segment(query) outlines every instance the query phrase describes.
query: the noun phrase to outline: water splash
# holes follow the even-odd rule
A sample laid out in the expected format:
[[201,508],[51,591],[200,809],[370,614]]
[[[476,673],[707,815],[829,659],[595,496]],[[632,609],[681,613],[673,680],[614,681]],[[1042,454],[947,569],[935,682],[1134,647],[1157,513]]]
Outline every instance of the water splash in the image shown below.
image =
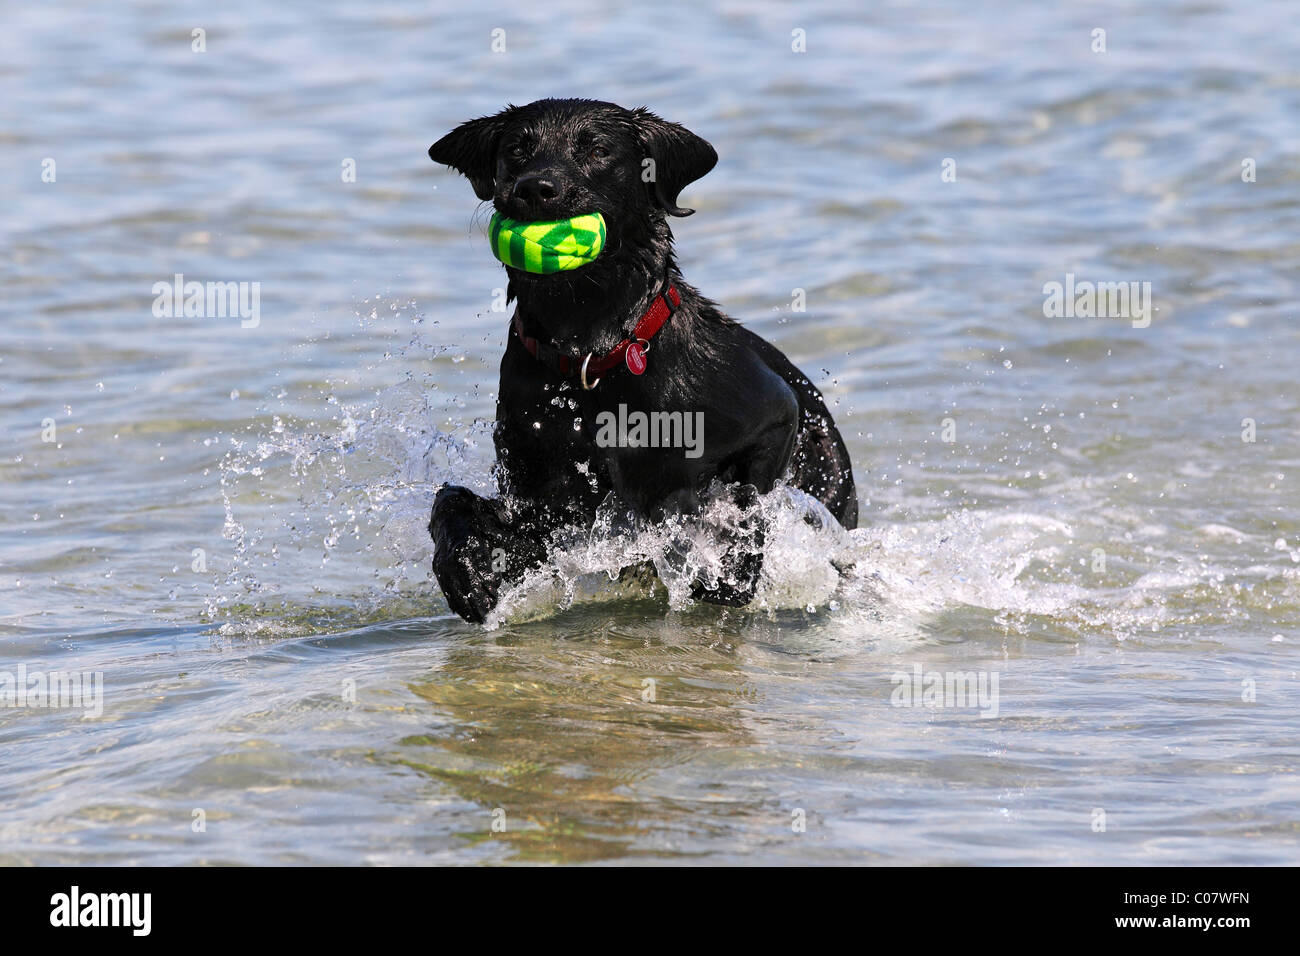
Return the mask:
[[[452,481],[487,495],[493,493],[491,421],[466,413],[471,403],[446,390],[447,370],[464,358],[452,348],[424,341],[419,315],[408,338],[364,371],[366,380],[398,380],[373,392],[340,380],[306,387],[325,390],[298,405],[285,388],[268,398],[255,419],[225,437],[220,485],[230,557],[215,574],[205,613],[227,635],[285,634],[447,613],[430,569],[429,511],[437,486]],[[1217,523],[1196,530],[1196,555],[1167,543],[1165,529],[1141,517],[1076,508],[1068,521],[1021,510],[960,510],[916,521],[892,517],[847,533],[814,498],[780,484],[752,506],[766,525],[762,580],[747,614],[771,616],[792,609],[836,615],[848,628],[915,638],[939,618],[966,610],[984,612],[1009,633],[1030,633],[1045,619],[1058,634],[1117,641],[1152,633],[1183,635],[1200,623],[1242,624],[1256,611],[1295,613],[1300,582],[1299,554],[1290,547],[1257,542],[1266,553],[1291,555],[1290,567],[1267,561],[1242,569],[1208,560],[1214,546],[1236,553],[1251,542],[1247,534]],[[692,585],[725,578],[723,540],[741,534],[750,515],[720,494],[702,515],[646,527],[629,522],[609,503],[591,529],[556,540],[549,563],[504,593],[488,627],[540,617],[583,603],[637,598],[658,600],[666,613],[690,607]],[[1111,565],[1100,575],[1085,556],[1104,549]],[[300,411],[324,405],[329,417],[308,417]],[[380,309],[372,308],[361,321],[377,322]]]
[[[297,397],[280,388],[241,431],[224,436],[226,451],[220,466],[220,492],[225,514],[223,535],[231,544],[230,558],[215,576],[205,615],[229,634],[313,628],[413,610],[412,599],[421,596],[420,611],[428,614],[436,587],[430,573],[432,550],[426,524],[436,487],[450,479],[485,491],[490,488],[491,422],[462,416],[463,401],[439,389],[440,366],[461,358],[452,347],[425,343],[417,327],[405,344],[387,351],[365,374],[379,380],[398,378],[396,383],[367,393],[344,381],[326,380],[320,387],[325,396],[311,396],[307,407],[325,407],[329,414],[315,419],[293,414]],[[441,429],[434,422],[451,418],[459,424]],[[361,320],[378,319],[378,309],[373,307]]]

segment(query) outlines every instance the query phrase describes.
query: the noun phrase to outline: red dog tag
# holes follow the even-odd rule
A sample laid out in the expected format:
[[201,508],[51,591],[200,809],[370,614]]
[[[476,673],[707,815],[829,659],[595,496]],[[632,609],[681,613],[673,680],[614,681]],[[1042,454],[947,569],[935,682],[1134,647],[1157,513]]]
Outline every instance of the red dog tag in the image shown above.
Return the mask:
[[635,375],[641,375],[645,371],[647,363],[644,350],[639,342],[633,341],[627,347],[625,353],[625,359],[628,369]]

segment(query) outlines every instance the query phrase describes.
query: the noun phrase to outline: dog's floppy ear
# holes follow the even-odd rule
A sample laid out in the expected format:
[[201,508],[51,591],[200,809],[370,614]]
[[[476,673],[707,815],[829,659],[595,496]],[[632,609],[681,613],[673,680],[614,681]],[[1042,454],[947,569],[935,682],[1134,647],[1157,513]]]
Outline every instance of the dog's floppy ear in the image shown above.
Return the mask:
[[695,210],[680,208],[676,203],[679,193],[685,186],[707,174],[716,164],[718,157],[714,148],[705,140],[678,124],[666,121],[643,107],[632,111],[638,135],[653,165],[643,169],[643,178],[651,176],[652,194],[657,204],[669,215],[681,217],[691,215]]
[[491,200],[493,196],[498,141],[506,125],[505,115],[514,107],[509,107],[501,113],[468,121],[461,124],[430,147],[428,153],[432,161],[454,168],[468,179],[477,197],[483,200]]

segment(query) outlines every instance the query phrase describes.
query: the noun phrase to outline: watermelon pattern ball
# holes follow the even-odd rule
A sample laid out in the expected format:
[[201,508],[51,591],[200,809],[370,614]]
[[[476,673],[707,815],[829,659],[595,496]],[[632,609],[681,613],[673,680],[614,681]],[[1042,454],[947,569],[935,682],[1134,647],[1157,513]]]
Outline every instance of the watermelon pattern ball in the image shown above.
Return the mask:
[[489,239],[494,255],[507,266],[538,274],[548,274],[576,269],[593,261],[602,250],[606,237],[606,226],[602,214],[595,212],[563,220],[544,222],[522,222],[494,213],[489,228]]

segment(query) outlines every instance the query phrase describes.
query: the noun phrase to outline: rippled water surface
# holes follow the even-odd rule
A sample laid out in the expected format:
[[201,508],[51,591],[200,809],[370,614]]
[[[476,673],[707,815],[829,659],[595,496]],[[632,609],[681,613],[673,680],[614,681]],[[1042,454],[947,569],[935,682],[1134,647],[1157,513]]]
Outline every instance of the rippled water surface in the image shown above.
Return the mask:
[[[1293,3],[1005,4],[574,4],[519,6],[420,3],[12,5],[0,34],[0,670],[102,672],[103,710],[0,707],[0,862],[208,863],[745,862],[930,863],[1296,863],[1299,859],[1300,446],[1296,278],[1300,273],[1300,26]],[[654,551],[656,539],[572,548],[487,630],[450,615],[429,573],[428,506],[442,481],[488,489],[496,374],[507,323],[492,301],[504,277],[484,243],[485,217],[464,180],[428,162],[427,145],[459,121],[546,95],[584,95],[653,108],[713,141],[722,161],[684,195],[698,215],[674,224],[686,277],[788,353],[823,389],[852,451],[864,518],[852,537],[814,532],[778,493],[767,503],[777,520],[761,605],[741,611],[693,605],[674,592],[612,584],[621,547]],[[154,317],[152,286],[180,272],[188,279],[260,283],[260,320]],[[1152,321],[1044,315],[1044,284],[1077,280],[1151,283]],[[997,680],[996,706],[895,706],[916,670]],[[847,553],[857,569],[842,580],[827,559]]]

